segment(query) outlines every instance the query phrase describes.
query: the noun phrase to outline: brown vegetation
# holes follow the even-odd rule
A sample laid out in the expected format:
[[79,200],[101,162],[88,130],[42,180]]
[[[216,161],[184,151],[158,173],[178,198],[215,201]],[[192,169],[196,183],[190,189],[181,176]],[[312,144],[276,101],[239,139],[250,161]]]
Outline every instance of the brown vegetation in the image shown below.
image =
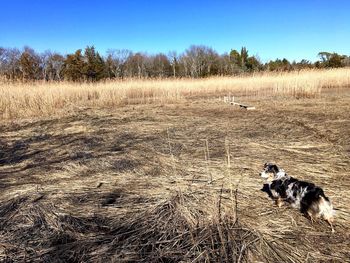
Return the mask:
[[120,80],[95,83],[82,83],[58,82],[10,83],[4,82],[0,83],[0,119],[14,120],[20,118],[40,116],[64,115],[68,112],[74,112],[80,107],[106,107],[130,104],[165,104],[184,101],[192,97],[218,97],[230,92],[237,95],[252,96],[263,98],[273,96],[299,98],[320,96],[323,89],[346,87],[350,85],[350,68],[321,70],[313,70],[285,73],[261,73],[249,76],[233,77],[218,77],[203,79],[129,80]]
[[[16,103],[12,110],[12,120],[0,124],[0,260],[7,262],[94,262],[99,261],[116,262],[345,262],[350,256],[350,229],[349,130],[350,93],[348,88],[323,89],[349,83],[349,79],[340,79],[339,75],[348,76],[348,70],[323,72],[300,73],[301,79],[295,80],[296,75],[256,76],[251,78],[163,81],[127,81],[92,85],[54,84],[46,89],[43,85],[6,88],[7,95],[0,100]],[[337,209],[335,235],[323,221],[313,224],[296,210],[286,206],[278,209],[261,189],[263,183],[258,175],[265,161],[275,161],[292,176],[313,182],[322,187]],[[255,111],[246,111],[226,104],[216,99],[218,95],[229,91],[245,102],[257,107]],[[293,87],[300,87],[290,83],[319,83],[312,96],[294,96]],[[22,120],[17,118],[31,115],[37,118]],[[25,113],[23,106],[31,109],[32,113]],[[63,106],[53,106],[59,100]],[[136,104],[156,101],[156,104]],[[124,103],[120,98],[120,94],[126,97]]]

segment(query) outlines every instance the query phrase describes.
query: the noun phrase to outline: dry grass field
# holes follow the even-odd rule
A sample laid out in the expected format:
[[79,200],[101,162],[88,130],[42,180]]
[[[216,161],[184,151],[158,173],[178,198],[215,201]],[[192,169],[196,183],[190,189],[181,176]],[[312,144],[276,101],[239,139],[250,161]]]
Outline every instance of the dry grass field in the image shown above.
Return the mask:
[[[349,262],[350,254],[350,88],[350,69],[306,72],[234,78],[218,78],[198,80],[183,80],[125,81],[94,84],[0,84],[0,119],[0,261],[5,262]],[[322,187],[337,209],[334,235],[325,222],[312,223],[296,210],[286,206],[278,209],[261,189],[264,181],[258,175],[266,161],[276,162],[292,176],[313,182]],[[226,104],[218,98],[230,93],[239,101],[255,106],[256,110],[248,111]]]
[[27,83],[12,83],[0,82],[0,119],[14,119],[40,116],[65,115],[69,111],[75,112],[78,107],[110,107],[134,104],[165,104],[183,101],[188,98],[202,96],[210,97],[230,93],[236,95],[255,96],[259,98],[274,96],[298,98],[310,98],[319,96],[322,89],[348,87],[350,83],[350,68],[326,70],[313,70],[285,73],[257,73],[253,76],[229,77],[218,77],[203,79],[136,80],[128,80],[78,84],[66,82],[50,83],[45,82]]

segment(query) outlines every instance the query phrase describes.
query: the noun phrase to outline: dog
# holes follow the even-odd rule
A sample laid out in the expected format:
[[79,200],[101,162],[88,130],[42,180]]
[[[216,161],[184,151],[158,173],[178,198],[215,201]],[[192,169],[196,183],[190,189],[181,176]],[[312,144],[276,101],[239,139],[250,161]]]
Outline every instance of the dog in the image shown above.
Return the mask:
[[284,170],[279,168],[276,164],[269,163],[265,163],[263,170],[260,174],[261,177],[269,180],[267,184],[264,184],[262,191],[267,192],[271,198],[275,200],[277,206],[281,207],[284,201],[288,203],[293,207],[298,209],[313,222],[318,218],[323,218],[330,226],[334,233],[333,222],[335,213],[332,205],[328,197],[327,198],[322,189],[309,182],[299,180],[288,175]]

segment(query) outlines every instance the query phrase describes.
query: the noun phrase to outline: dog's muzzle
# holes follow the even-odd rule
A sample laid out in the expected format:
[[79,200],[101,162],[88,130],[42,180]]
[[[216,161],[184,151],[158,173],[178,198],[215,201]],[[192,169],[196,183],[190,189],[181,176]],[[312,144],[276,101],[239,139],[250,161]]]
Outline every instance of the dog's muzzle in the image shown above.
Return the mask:
[[269,177],[267,173],[265,172],[261,172],[260,175],[262,178],[268,178]]

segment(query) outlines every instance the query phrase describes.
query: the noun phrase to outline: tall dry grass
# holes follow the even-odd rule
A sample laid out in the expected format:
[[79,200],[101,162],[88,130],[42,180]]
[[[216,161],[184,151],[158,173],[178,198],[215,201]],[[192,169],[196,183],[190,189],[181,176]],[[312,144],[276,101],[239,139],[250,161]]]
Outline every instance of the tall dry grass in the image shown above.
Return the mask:
[[182,100],[192,96],[202,96],[215,95],[227,93],[253,95],[261,97],[275,95],[291,97],[314,97],[319,95],[324,88],[343,87],[350,87],[350,67],[341,69],[321,70],[313,70],[285,73],[261,73],[249,76],[227,77],[215,77],[203,79],[174,79],[152,80],[119,80],[96,83],[80,83],[60,82],[10,83],[0,82],[0,119],[13,119],[36,116],[47,116],[64,112],[75,107],[86,106],[97,106],[101,107],[128,104],[170,103]]

